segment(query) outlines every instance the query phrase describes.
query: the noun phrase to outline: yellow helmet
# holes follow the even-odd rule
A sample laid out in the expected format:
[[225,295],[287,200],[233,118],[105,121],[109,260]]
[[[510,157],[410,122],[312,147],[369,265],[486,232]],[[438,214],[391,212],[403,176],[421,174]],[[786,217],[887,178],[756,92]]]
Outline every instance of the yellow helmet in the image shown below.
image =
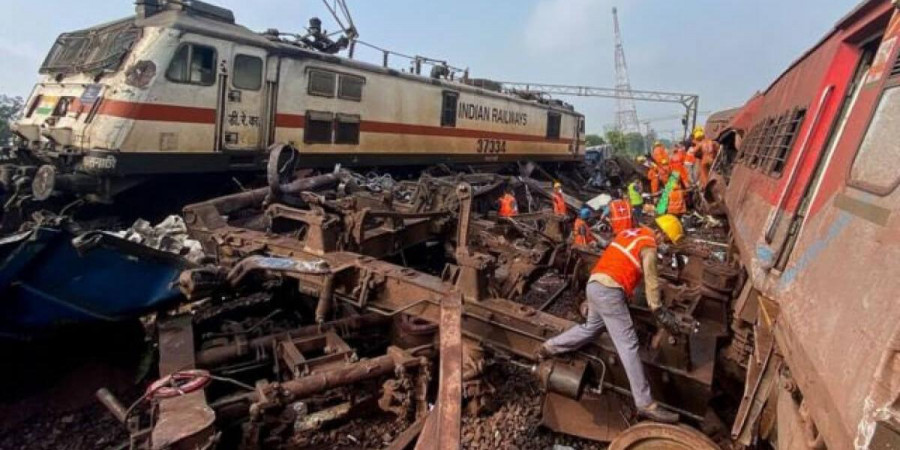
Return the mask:
[[696,126],[693,131],[693,137],[696,139],[703,139],[705,136],[705,132],[703,127],[701,126]]
[[553,183],[553,187],[556,188],[561,188],[562,186],[560,182],[558,181],[554,181]]
[[684,235],[684,229],[679,219],[673,215],[669,214],[659,216],[655,220],[656,224],[673,243],[677,243]]
[[637,156],[636,158],[636,162],[639,164],[643,164],[647,162],[647,158],[644,156]]

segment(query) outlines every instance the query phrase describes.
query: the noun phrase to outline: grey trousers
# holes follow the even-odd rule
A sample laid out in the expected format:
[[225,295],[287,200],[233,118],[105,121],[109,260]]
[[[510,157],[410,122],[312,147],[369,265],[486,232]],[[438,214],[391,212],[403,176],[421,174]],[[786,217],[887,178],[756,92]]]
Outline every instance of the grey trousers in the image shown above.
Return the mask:
[[544,345],[552,355],[576,350],[597,338],[605,327],[609,333],[628,377],[632,394],[637,407],[641,408],[646,407],[652,403],[650,388],[638,353],[639,343],[632,319],[626,303],[623,290],[607,287],[599,283],[593,282],[587,284],[588,316],[586,322],[575,326],[555,337],[548,340]]

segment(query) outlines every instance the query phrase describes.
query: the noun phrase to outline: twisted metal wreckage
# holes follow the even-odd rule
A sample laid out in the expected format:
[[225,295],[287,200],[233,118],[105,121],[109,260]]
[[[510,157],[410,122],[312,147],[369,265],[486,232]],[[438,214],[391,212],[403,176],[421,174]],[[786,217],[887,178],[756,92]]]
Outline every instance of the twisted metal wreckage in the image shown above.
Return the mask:
[[[691,427],[655,424],[632,427],[627,377],[607,336],[576,353],[543,361],[535,360],[539,344],[576,323],[544,311],[567,290],[579,293],[600,250],[569,246],[563,220],[544,207],[549,197],[547,184],[531,178],[481,174],[422,176],[417,180],[376,184],[346,170],[289,181],[270,176],[270,186],[187,206],[183,212],[190,233],[216,262],[182,272],[178,286],[191,303],[179,313],[157,317],[160,380],[142,400],[127,410],[106,392],[99,397],[130,430],[133,448],[210,448],[232,439],[244,448],[269,448],[282,441],[302,445],[304,434],[350,414],[358,405],[376,400],[381,410],[409,417],[412,424],[389,448],[459,448],[463,410],[478,413],[494,389],[482,378],[491,363],[500,362],[530,368],[544,390],[542,423],[553,430],[599,441],[639,439],[646,434],[696,448],[717,448],[709,438]],[[744,280],[717,242],[686,239],[686,243],[664,250],[661,285],[664,302],[687,324],[683,335],[657,327],[646,305],[630,304],[644,347],[641,352],[653,390],[665,406],[680,413],[686,422],[705,429],[716,420],[711,404],[720,343],[729,335],[729,307]],[[532,206],[514,219],[498,219],[492,211],[495,198],[508,186]],[[543,275],[557,278],[559,289],[533,307],[524,302],[530,284]],[[722,354],[742,352],[730,346]],[[231,382],[206,384],[213,378]],[[581,203],[569,196],[571,208]],[[740,353],[730,360],[746,361]]]

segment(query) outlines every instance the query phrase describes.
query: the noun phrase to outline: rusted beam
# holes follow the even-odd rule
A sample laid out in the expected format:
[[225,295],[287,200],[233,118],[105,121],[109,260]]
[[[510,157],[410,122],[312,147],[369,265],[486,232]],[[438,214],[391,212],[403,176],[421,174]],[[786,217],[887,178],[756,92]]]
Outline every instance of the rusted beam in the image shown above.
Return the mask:
[[429,416],[421,436],[415,448],[421,450],[439,449],[444,450],[455,450],[460,448],[462,399],[462,296],[455,292],[441,299],[440,340],[440,373],[438,397],[435,409]]
[[[213,436],[213,425],[216,415],[206,402],[205,393],[202,389],[190,393],[160,400],[158,407],[158,418],[151,432],[152,449],[179,449],[204,448]],[[159,372],[162,377],[176,372],[194,368],[194,347],[192,321],[191,315],[183,315],[159,322]]]
[[367,314],[345,318],[320,325],[312,325],[300,328],[287,332],[258,337],[240,344],[225,345],[205,349],[196,353],[196,365],[201,368],[215,367],[227,363],[232,360],[247,355],[257,355],[261,350],[270,349],[275,341],[280,338],[287,337],[293,339],[314,336],[328,330],[333,330],[344,333],[346,338],[346,332],[383,326],[389,323],[389,318],[375,314]]

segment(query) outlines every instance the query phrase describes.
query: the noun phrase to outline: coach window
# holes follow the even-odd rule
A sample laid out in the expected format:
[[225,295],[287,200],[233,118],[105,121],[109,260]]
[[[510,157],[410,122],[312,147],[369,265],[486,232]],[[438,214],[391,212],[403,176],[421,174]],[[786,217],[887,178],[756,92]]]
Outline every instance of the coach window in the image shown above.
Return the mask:
[[249,90],[254,91],[259,90],[262,86],[262,82],[263,62],[261,58],[255,56],[243,55],[236,55],[234,60],[233,75],[233,84],[236,89]]
[[332,141],[332,131],[334,119],[334,115],[329,112],[308,111],[306,115],[306,123],[304,131],[304,143],[323,143],[330,144]]
[[216,52],[214,48],[191,44],[184,44],[178,49],[167,70],[166,77],[171,81],[179,83],[184,83],[204,85],[211,85],[215,83],[216,73]]
[[348,144],[355,145],[359,144],[360,128],[360,117],[357,115],[353,115],[337,114],[335,121],[335,133],[334,144]]
[[337,73],[320,70],[309,70],[309,80],[308,93],[312,95],[328,97],[335,97],[336,81]]
[[338,97],[345,100],[362,101],[362,96],[363,86],[365,83],[365,78],[343,74],[339,76]]
[[546,137],[549,139],[560,139],[561,119],[561,114],[554,112],[548,112],[547,121],[547,130]]
[[900,149],[900,145],[896,137],[896,130],[900,128],[900,86],[889,87],[884,91],[867,130],[851,169],[851,183],[861,188],[879,195],[885,195],[894,190],[900,180],[900,173],[896,169],[896,159]]
[[455,127],[456,125],[459,93],[450,91],[444,91],[442,99],[441,116],[441,126],[446,127]]

